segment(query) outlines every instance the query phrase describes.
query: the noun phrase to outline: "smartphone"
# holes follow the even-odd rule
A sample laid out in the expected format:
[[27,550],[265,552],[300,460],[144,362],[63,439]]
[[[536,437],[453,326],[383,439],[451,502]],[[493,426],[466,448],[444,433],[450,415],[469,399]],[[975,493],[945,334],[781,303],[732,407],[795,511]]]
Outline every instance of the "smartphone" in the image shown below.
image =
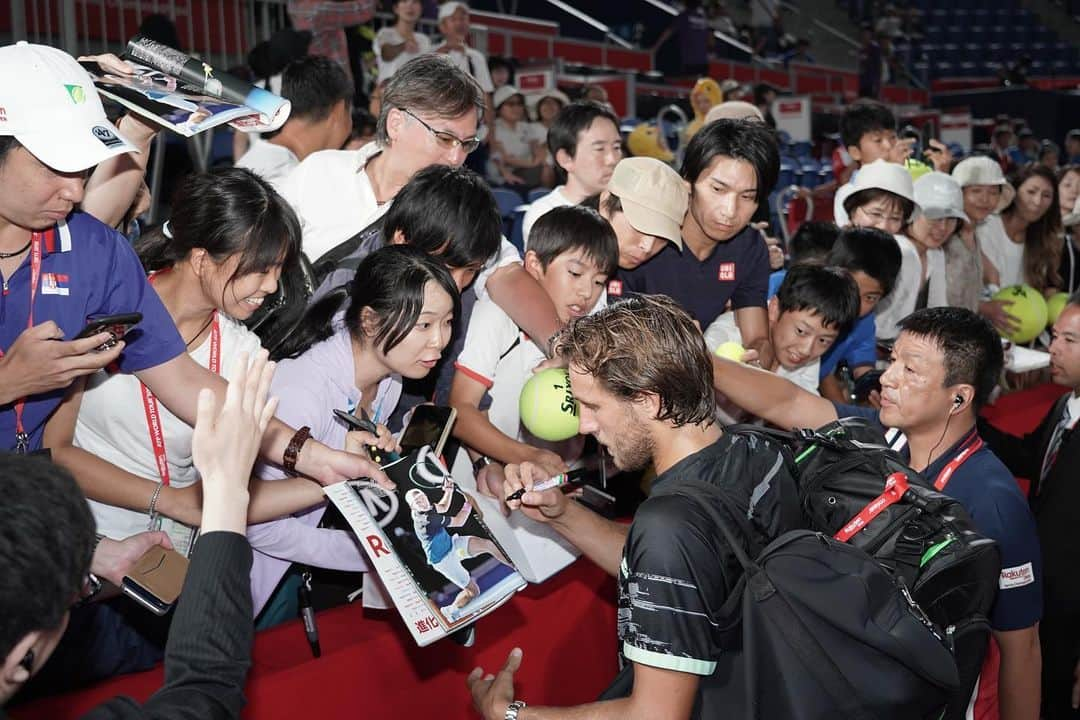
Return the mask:
[[401,437],[400,442],[403,454],[407,454],[413,450],[427,445],[431,447],[436,457],[441,456],[456,417],[456,411],[453,407],[430,405],[425,404],[416,406],[413,410],[409,423]]
[[74,339],[82,339],[96,335],[102,332],[109,332],[111,339],[94,349],[100,351],[108,350],[114,346],[136,325],[142,320],[142,314],[137,312],[104,316],[88,317],[87,324]]
[[121,588],[123,592],[145,608],[160,616],[166,614],[176,602],[180,594],[189,564],[189,560],[176,551],[159,546],[154,546],[139,559],[130,573],[123,578]]

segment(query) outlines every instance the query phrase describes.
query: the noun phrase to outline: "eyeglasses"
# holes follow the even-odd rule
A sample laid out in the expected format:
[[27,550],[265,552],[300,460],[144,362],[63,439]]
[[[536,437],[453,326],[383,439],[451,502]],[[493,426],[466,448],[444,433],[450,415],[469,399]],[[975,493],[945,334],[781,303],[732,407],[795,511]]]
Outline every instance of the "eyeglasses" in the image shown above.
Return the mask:
[[400,108],[402,112],[410,116],[422,125],[435,139],[441,148],[448,151],[455,149],[460,146],[465,153],[468,154],[476,150],[482,141],[481,135],[477,135],[471,138],[466,139],[462,139],[449,132],[435,129],[419,117],[407,109]]

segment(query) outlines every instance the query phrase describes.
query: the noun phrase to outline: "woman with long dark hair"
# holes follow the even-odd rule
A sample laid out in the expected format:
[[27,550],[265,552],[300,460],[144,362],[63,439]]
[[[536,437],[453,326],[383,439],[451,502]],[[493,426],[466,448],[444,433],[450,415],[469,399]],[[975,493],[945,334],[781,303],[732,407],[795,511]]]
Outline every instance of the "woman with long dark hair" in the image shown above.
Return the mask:
[[1056,180],[1052,171],[1042,165],[1029,163],[1010,177],[1010,184],[1017,190],[1014,199],[1000,214],[1005,233],[991,241],[980,241],[984,258],[984,274],[989,283],[1001,287],[1025,283],[1045,293],[1054,291],[1062,285],[1059,273],[1061,250],[1060,237],[1061,223]]
[[[348,427],[332,413],[339,408],[359,416],[364,412],[377,423],[385,423],[399,402],[403,378],[422,379],[435,367],[451,337],[453,319],[459,307],[459,290],[447,267],[437,258],[411,245],[388,245],[376,250],[361,261],[352,282],[333,291],[312,306],[295,333],[274,354],[279,361],[271,391],[279,400],[278,416],[299,426],[309,427],[313,438],[331,447],[363,452],[363,445],[372,443],[372,437],[348,432]],[[254,606],[258,614],[293,561],[338,570],[365,570],[363,551],[355,545],[350,532],[317,528],[325,507],[321,505],[294,517],[250,527],[248,536],[256,550],[252,573]],[[374,444],[390,450],[397,445],[382,425]],[[283,478],[281,470],[264,465],[256,472],[265,479]]]

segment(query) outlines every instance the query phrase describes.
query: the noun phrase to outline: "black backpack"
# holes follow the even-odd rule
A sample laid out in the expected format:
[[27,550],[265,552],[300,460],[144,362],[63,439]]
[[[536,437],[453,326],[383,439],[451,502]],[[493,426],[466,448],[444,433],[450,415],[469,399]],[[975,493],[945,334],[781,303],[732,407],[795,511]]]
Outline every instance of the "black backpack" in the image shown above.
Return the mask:
[[979,533],[967,512],[957,501],[936,491],[931,483],[907,465],[899,454],[888,447],[878,428],[860,418],[846,418],[817,429],[786,432],[754,427],[745,428],[784,442],[794,456],[801,503],[810,528],[865,551],[902,582],[927,617],[942,631],[956,659],[960,682],[949,703],[945,718],[963,718],[978,679],[991,633],[988,617],[997,593],[1001,558],[995,542]]
[[[907,591],[901,578],[889,574],[863,550],[814,531],[794,530],[781,534],[752,560],[737,537],[744,533],[733,529],[740,514],[725,504],[725,514],[710,503],[703,503],[744,572],[719,613],[741,624],[742,650],[739,658],[745,687],[727,689],[735,695],[731,707],[745,706],[747,718],[798,720],[938,720],[958,684],[957,670],[951,651]],[[707,494],[726,500],[711,484],[693,480],[658,489],[655,494],[680,494],[696,500]]]

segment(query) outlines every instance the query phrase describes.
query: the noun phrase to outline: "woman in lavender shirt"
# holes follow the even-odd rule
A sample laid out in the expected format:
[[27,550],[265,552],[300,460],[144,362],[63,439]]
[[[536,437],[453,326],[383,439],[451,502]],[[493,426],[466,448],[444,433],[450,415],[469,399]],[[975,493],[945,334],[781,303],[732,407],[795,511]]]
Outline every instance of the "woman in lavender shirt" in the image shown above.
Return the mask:
[[[388,245],[363,259],[351,284],[333,291],[311,307],[296,333],[276,352],[280,356],[271,392],[279,398],[278,417],[296,427],[309,426],[313,438],[332,447],[360,452],[367,443],[392,450],[397,444],[382,425],[377,437],[361,432],[347,432],[346,426],[332,414],[334,409],[345,409],[359,416],[361,408],[378,423],[389,417],[400,399],[402,378],[422,379],[434,368],[450,339],[453,319],[459,303],[459,292],[449,272],[441,261],[409,245]],[[326,504],[291,517],[249,527],[248,536],[255,551],[252,575],[254,608],[258,615],[292,562],[336,570],[361,571],[368,569],[364,554],[350,531],[317,528]],[[280,468],[262,465],[256,471],[264,480],[284,477]]]

